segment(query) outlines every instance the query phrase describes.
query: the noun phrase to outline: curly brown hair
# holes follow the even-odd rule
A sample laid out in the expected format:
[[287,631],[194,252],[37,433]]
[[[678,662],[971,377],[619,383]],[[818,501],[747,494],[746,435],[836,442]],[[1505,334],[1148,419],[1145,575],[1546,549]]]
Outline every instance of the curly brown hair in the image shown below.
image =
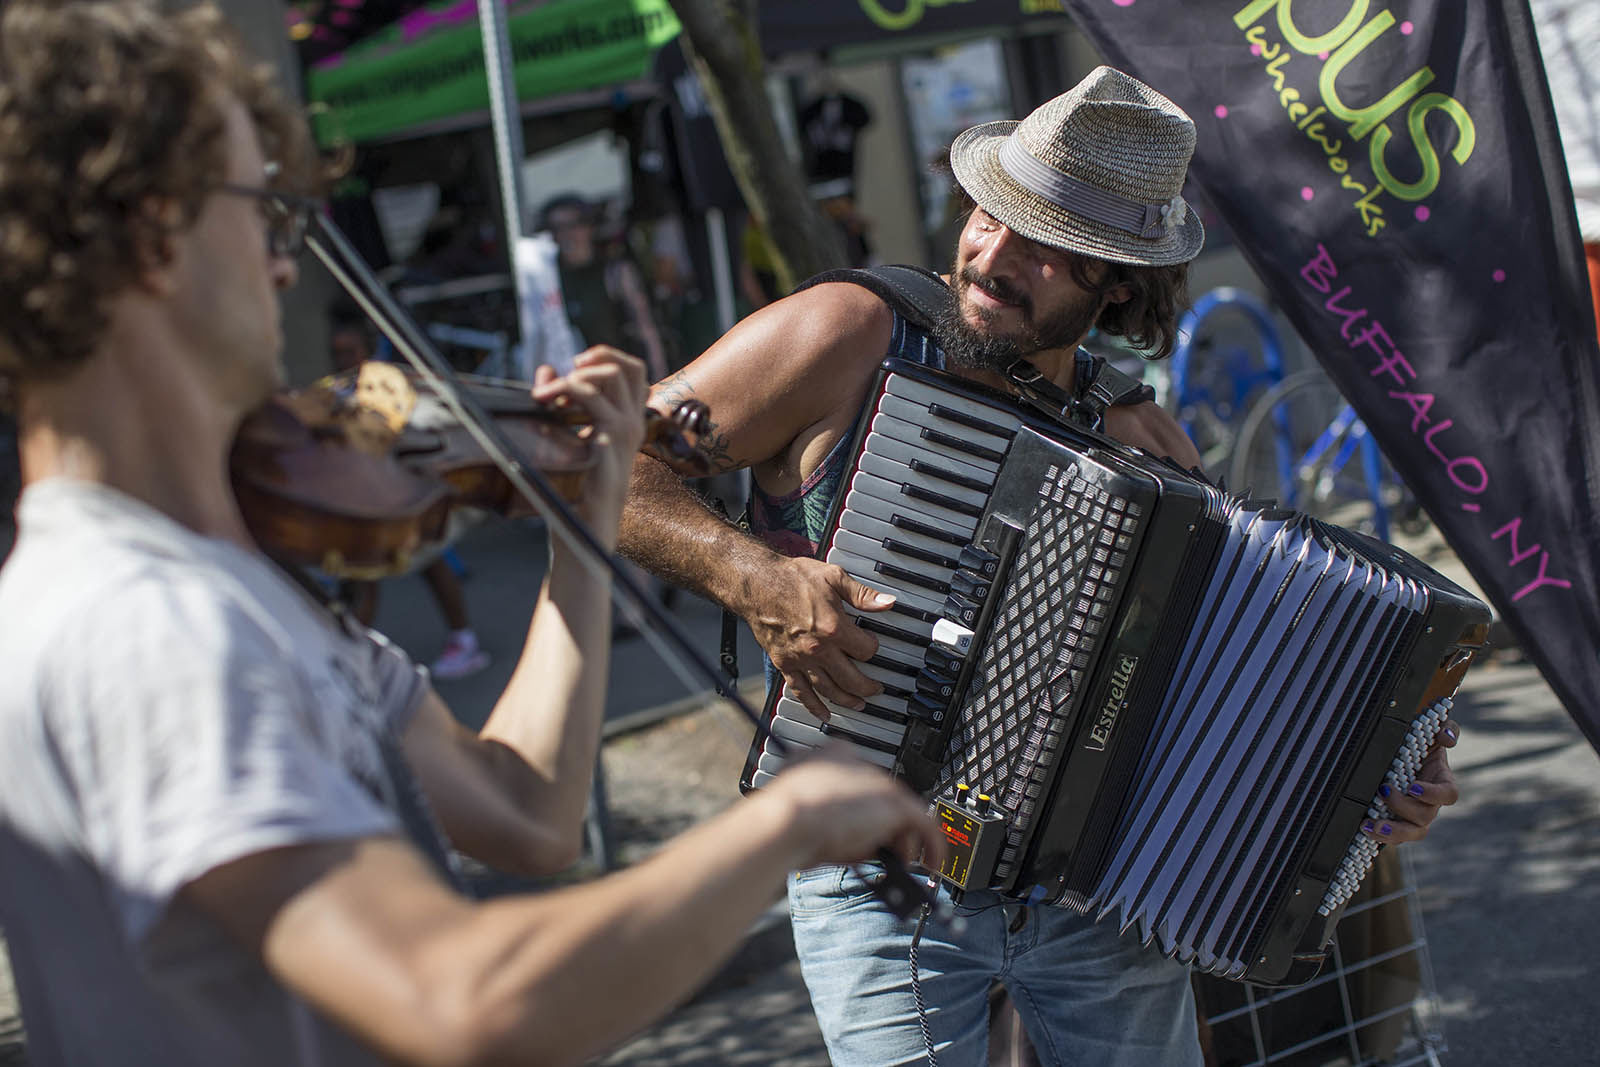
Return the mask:
[[126,288],[144,267],[167,254],[170,226],[160,222],[159,206],[177,204],[183,227],[192,224],[208,195],[225,179],[224,101],[228,92],[249,108],[268,158],[280,164],[275,185],[296,193],[316,190],[315,155],[305,122],[273,85],[271,68],[253,62],[216,8],[208,2],[173,15],[140,0],[11,0],[0,20],[0,400],[22,382],[64,377],[89,356],[107,327],[106,300]]
[[[1106,304],[1095,323],[1096,327],[1105,334],[1122,337],[1147,360],[1154,361],[1170,356],[1179,341],[1178,319],[1190,305],[1187,263],[1164,266],[1123,264],[1069,252],[1068,271],[1077,287],[1102,298],[1121,285],[1132,291],[1127,301]],[[949,179],[951,217],[964,219],[979,205],[955,179],[946,154],[935,162],[933,170]]]
[[1075,283],[1084,290],[1103,296],[1120,286],[1126,286],[1132,294],[1125,301],[1105,304],[1095,324],[1102,333],[1121,337],[1147,360],[1154,361],[1170,356],[1179,341],[1178,322],[1181,312],[1189,307],[1188,263],[1163,266],[1130,265],[1075,255],[1070,259],[1068,269]]

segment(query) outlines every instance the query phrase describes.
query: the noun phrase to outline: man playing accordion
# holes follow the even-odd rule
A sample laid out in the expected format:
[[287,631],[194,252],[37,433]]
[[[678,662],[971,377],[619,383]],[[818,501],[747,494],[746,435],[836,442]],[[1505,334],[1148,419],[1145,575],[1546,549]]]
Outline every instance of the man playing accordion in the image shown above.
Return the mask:
[[[682,371],[656,386],[652,402],[665,406],[690,396],[708,403],[715,419],[709,438],[723,470],[751,469],[751,535],[700,507],[671,473],[650,459],[637,460],[621,538],[624,552],[665,578],[699,592],[746,619],[770,659],[769,681],[825,722],[834,708],[860,710],[882,687],[860,669],[880,644],[849,612],[883,612],[893,600],[814,557],[848,461],[848,443],[881,359],[892,355],[1008,391],[1007,368],[1021,358],[1074,400],[1087,397],[1096,365],[1077,347],[1095,326],[1163,357],[1173,349],[1189,263],[1201,250],[1204,229],[1181,195],[1195,136],[1191,120],[1164,96],[1116,70],[1103,67],[1020,122],[992,122],[964,131],[950,149],[954,178],[971,205],[948,275],[950,310],[926,333],[865,287],[845,282],[818,283],[753,314]],[[930,918],[917,945],[927,1011],[908,980],[912,929],[875,903],[862,879],[843,868],[823,866],[790,877],[790,900],[797,950],[830,1053],[840,1067],[922,1062],[931,1047],[945,1064],[984,1063],[990,987],[1004,982],[1046,1062],[1161,1067],[1201,1062],[1188,969],[1073,911],[1027,905],[982,889],[965,893],[954,922]],[[1103,431],[1189,470],[1200,462],[1194,447],[1164,410],[1137,399],[1103,410]],[[1396,818],[1369,831],[1384,841],[1415,841],[1456,792],[1443,751],[1434,751],[1416,796],[1396,799]]]

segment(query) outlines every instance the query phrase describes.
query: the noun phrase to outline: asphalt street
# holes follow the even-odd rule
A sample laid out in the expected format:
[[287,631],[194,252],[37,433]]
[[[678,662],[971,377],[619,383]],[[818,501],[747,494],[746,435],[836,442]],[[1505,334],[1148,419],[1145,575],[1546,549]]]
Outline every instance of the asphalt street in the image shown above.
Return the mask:
[[[532,519],[490,522],[466,534],[455,553],[468,571],[463,583],[470,619],[492,658],[489,666],[478,674],[455,680],[435,679],[437,688],[459,717],[470,725],[480,725],[509,678],[521,648],[545,572],[549,544],[543,524]],[[657,644],[652,627],[640,627],[644,634],[620,633],[614,642],[607,703],[607,719],[615,720],[675,703],[711,689],[711,681]],[[426,584],[417,574],[383,581],[375,626],[425,664],[438,655],[447,630]],[[721,631],[721,611],[707,601],[681,593],[666,614],[711,667],[715,666]],[[741,624],[739,639],[739,667],[742,675],[760,675],[759,648]]]

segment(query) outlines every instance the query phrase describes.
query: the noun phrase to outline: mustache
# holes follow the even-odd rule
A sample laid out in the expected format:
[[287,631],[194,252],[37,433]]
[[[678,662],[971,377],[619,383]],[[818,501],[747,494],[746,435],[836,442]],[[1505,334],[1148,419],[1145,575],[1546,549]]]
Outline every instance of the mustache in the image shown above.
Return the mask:
[[981,274],[973,267],[969,266],[959,272],[959,279],[964,284],[974,286],[996,299],[1019,306],[1025,313],[1030,314],[1032,310],[1031,301],[1024,292],[1005,279],[989,277]]

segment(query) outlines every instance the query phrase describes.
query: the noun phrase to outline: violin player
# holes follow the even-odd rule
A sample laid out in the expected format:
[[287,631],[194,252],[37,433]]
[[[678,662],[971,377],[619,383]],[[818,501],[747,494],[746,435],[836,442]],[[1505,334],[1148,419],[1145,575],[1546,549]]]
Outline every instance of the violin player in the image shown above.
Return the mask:
[[[308,133],[208,5],[169,15],[139,0],[10,0],[0,27],[0,378],[18,413],[24,480],[17,547],[0,573],[0,919],[10,943],[33,1065],[574,1063],[595,1054],[669,1009],[726,957],[793,868],[867,858],[887,841],[906,857],[940,848],[922,804],[876,769],[829,754],[795,767],[782,782],[680,837],[644,864],[585,885],[476,903],[453,887],[448,845],[517,874],[554,872],[574,859],[598,741],[611,609],[603,582],[558,545],[514,676],[479,734],[460,728],[417,667],[379,635],[326,612],[264,559],[243,522],[226,472],[234,427],[280,385],[278,292],[293,284],[304,213],[314,208]],[[631,457],[641,438],[646,387],[642,363],[610,349],[589,350],[566,379],[540,374],[535,397],[579,403],[591,415],[598,460],[576,509],[602,543],[614,544]]]

